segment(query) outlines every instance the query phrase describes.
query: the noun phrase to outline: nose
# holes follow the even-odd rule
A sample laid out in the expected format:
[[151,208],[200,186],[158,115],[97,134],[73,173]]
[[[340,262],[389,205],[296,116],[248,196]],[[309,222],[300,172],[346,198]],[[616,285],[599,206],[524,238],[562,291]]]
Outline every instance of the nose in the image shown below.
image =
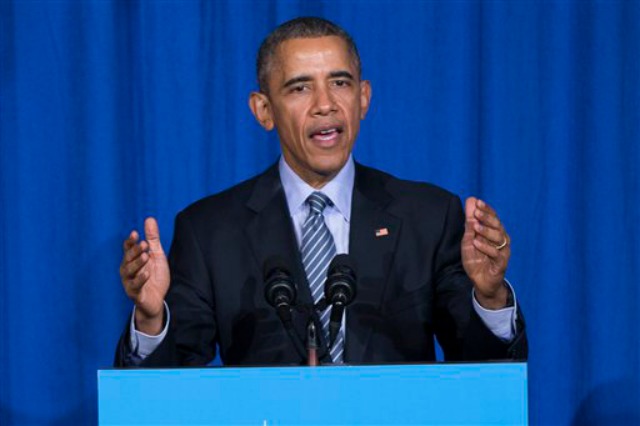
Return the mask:
[[319,87],[316,91],[314,95],[314,99],[313,112],[314,115],[328,115],[336,111],[336,105],[335,101],[334,96],[331,92],[328,87]]

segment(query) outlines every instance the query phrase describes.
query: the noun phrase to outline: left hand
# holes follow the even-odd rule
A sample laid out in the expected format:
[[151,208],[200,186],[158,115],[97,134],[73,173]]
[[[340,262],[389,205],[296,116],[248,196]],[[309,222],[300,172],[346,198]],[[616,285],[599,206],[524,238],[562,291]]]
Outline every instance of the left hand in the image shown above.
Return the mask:
[[507,305],[508,290],[504,284],[504,278],[511,252],[510,247],[510,239],[494,210],[485,202],[474,197],[466,199],[465,212],[466,216],[465,225],[465,231],[461,246],[462,263],[467,274],[474,284],[476,299],[484,307],[490,309],[500,309]]

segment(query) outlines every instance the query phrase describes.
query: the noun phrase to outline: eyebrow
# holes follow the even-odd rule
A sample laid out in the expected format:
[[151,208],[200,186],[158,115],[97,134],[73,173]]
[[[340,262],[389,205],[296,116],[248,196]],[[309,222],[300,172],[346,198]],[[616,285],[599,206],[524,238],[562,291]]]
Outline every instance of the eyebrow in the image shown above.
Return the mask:
[[284,83],[283,88],[286,88],[295,84],[303,82],[308,82],[312,80],[311,76],[306,75],[302,75],[300,76],[294,77],[290,79]]
[[355,80],[352,74],[349,72],[345,70],[340,70],[342,71],[335,71],[330,73],[330,78],[340,78],[338,77],[346,78],[351,80]]
[[[312,81],[314,79],[308,75],[301,75],[292,78],[288,80],[284,83],[283,88],[286,88],[299,83]],[[329,73],[329,78],[347,78],[351,80],[355,80],[354,79],[353,75],[349,72],[345,70],[341,70],[337,71],[333,71]]]

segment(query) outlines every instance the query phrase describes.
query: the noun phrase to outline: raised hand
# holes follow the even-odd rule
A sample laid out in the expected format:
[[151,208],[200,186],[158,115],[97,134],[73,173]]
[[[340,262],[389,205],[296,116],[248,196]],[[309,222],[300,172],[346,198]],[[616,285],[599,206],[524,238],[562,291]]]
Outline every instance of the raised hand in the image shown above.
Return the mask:
[[154,218],[147,218],[144,225],[146,240],[139,241],[138,232],[134,230],[124,242],[123,247],[124,254],[120,269],[120,275],[122,284],[126,293],[136,306],[136,329],[146,334],[155,335],[160,333],[163,327],[164,315],[164,300],[169,287],[170,277],[168,262],[160,241],[158,225]]
[[504,283],[504,278],[511,252],[509,237],[494,210],[483,201],[473,197],[466,199],[465,211],[466,217],[464,234],[461,247],[462,260],[464,269],[474,284],[476,298],[483,307],[491,309],[498,309],[504,307],[507,302],[508,291]]

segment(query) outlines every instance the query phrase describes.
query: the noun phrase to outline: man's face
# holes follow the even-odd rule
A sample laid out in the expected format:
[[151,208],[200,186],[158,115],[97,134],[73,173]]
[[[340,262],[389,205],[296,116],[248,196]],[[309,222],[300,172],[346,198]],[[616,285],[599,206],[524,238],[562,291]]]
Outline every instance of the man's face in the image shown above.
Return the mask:
[[269,95],[253,92],[250,101],[251,109],[262,126],[268,130],[277,129],[284,158],[287,163],[299,176],[313,187],[320,188],[337,174],[349,157],[359,130],[360,120],[364,119],[368,108],[371,94],[369,82],[360,80],[357,67],[348,51],[346,43],[338,36],[293,39],[283,42],[278,48],[269,73]]

